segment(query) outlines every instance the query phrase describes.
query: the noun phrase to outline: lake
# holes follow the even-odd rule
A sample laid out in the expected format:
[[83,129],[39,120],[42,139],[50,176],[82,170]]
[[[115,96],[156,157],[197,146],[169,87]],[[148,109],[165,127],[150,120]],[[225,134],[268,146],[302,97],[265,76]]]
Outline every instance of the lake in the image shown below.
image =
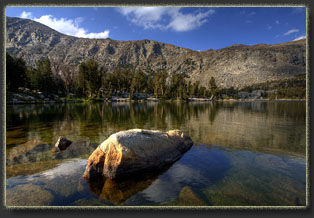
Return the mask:
[[[278,101],[268,102],[258,101],[256,102],[207,102],[173,103],[163,102],[125,103],[88,103],[7,105],[6,112],[6,206],[13,206],[306,206],[306,102]],[[176,162],[160,171],[147,173],[121,181],[105,180],[87,181],[82,177],[89,156],[97,146],[114,132],[136,128],[167,131],[171,129],[179,129],[184,131],[194,140],[194,145]],[[66,151],[55,151],[54,146],[60,135],[74,141]]]

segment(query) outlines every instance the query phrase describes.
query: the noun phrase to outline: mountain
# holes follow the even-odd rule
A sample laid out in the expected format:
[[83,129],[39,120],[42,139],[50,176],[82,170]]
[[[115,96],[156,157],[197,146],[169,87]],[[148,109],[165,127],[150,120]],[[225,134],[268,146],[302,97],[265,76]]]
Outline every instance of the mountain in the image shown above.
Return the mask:
[[234,45],[218,50],[196,51],[172,45],[150,40],[124,41],[120,41],[109,39],[93,39],[79,38],[62,34],[44,25],[34,21],[26,19],[6,17],[6,48],[8,53],[16,57],[23,58],[28,65],[35,65],[38,60],[48,56],[52,64],[53,73],[59,75],[64,78],[70,75],[74,75],[78,70],[78,65],[82,62],[90,59],[94,59],[102,66],[104,66],[107,72],[112,72],[117,66],[130,64],[137,69],[141,69],[148,73],[152,71],[164,70],[170,75],[174,72],[182,72],[187,74],[192,82],[200,81],[200,84],[207,87],[209,79],[213,76],[216,80],[218,87],[228,87],[232,86],[241,88],[247,85],[269,81],[289,78],[299,74],[305,74],[306,70],[306,41],[302,40],[272,45],[259,44],[251,46],[241,45]]

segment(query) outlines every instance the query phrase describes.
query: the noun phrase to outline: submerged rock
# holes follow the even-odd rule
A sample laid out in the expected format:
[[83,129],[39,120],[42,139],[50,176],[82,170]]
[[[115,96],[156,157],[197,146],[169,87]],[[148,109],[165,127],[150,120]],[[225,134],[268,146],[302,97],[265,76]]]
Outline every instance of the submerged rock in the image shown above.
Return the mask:
[[101,175],[111,179],[115,179],[129,176],[145,170],[160,170],[165,166],[178,160],[193,144],[193,142],[190,137],[180,130],[171,130],[165,133],[164,132],[138,129],[131,129],[133,130],[121,131],[112,135],[95,149],[96,150],[90,155],[83,177],[88,178],[94,176]]
[[69,140],[60,136],[57,141],[55,145],[55,147],[59,148],[62,152],[64,150],[72,144],[72,141]]
[[49,192],[48,191],[43,189],[39,186],[38,185],[26,184],[27,185],[20,186],[14,187],[16,188],[8,189],[6,192],[6,205],[9,206],[45,206],[50,205],[53,200],[54,196]]
[[199,197],[194,193],[190,187],[186,186],[185,187],[184,186],[180,192],[179,197],[179,205],[184,206],[206,206],[207,204]]

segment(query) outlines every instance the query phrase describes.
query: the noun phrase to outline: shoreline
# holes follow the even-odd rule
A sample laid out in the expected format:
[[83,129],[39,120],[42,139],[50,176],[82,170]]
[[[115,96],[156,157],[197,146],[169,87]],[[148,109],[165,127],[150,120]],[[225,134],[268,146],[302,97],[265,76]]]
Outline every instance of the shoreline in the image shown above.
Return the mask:
[[116,100],[94,99],[89,100],[85,99],[81,99],[79,100],[70,100],[54,101],[56,100],[51,101],[47,101],[39,102],[35,101],[27,102],[6,102],[6,105],[14,105],[45,104],[50,104],[54,103],[61,104],[91,102],[98,102],[115,103],[119,102],[130,103],[137,103],[154,102],[158,103],[159,102],[173,102],[171,103],[179,102],[196,103],[221,102],[306,102],[306,99],[229,99],[207,100],[199,99],[190,100],[166,99],[162,99],[146,100],[148,99],[134,100],[126,99],[120,100]]

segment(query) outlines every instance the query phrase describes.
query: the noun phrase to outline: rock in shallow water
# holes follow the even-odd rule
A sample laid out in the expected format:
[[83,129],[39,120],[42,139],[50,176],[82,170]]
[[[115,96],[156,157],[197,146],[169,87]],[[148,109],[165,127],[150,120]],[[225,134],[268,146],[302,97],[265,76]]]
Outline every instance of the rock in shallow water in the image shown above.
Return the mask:
[[69,140],[60,136],[57,141],[55,145],[55,147],[60,149],[62,151],[67,149],[67,147],[69,147],[72,143],[73,142]]
[[89,156],[88,163],[83,176],[89,178],[94,176],[101,175],[111,179],[115,179],[129,176],[145,170],[158,170],[162,168],[166,165],[174,162],[180,158],[193,144],[193,142],[190,137],[180,130],[171,130],[166,132],[136,129],[122,131],[114,134],[97,147],[95,151]]

